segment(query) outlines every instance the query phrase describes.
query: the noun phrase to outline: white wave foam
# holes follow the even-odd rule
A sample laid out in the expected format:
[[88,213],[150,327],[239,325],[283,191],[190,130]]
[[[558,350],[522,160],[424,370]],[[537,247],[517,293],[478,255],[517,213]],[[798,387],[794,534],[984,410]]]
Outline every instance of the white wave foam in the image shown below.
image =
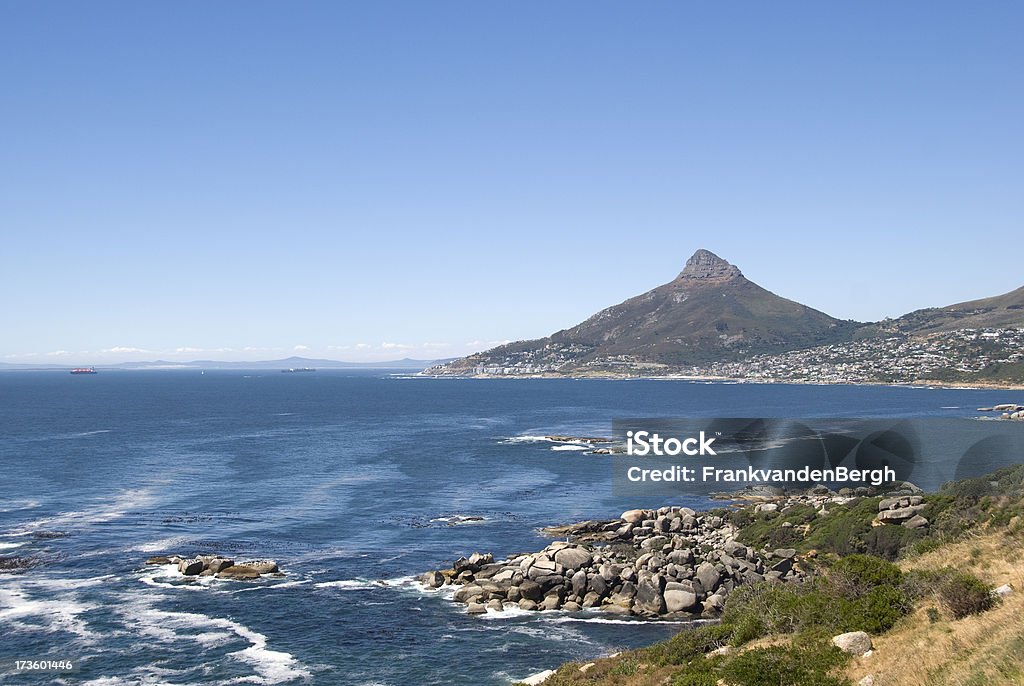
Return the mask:
[[486,518],[476,515],[453,514],[430,519],[430,522],[454,524],[473,524],[485,522]]
[[[47,632],[63,631],[73,634],[82,639],[91,640],[97,636],[78,615],[95,608],[95,606],[81,603],[72,595],[67,595],[57,599],[35,599],[30,597],[20,585],[0,590],[0,625],[8,624],[36,630],[41,629]],[[38,618],[44,622],[41,626],[34,623],[26,624],[20,620]]]
[[[249,642],[249,647],[230,653],[230,657],[245,662],[254,668],[255,675],[232,680],[237,683],[242,682],[265,684],[277,684],[311,677],[310,671],[288,652],[270,650],[266,636],[232,620],[208,616],[201,613],[165,611],[143,603],[133,602],[122,606],[121,611],[126,617],[129,625],[142,634],[167,642],[186,640],[209,646],[226,642],[237,637]],[[223,629],[219,633],[210,629]]]
[[37,508],[41,505],[38,501],[32,500],[7,500],[4,507],[0,507],[0,513],[4,513],[27,509],[32,509]]
[[110,580],[117,577],[112,574],[94,577],[78,578],[54,578],[36,577],[24,579],[21,583],[21,587],[31,589],[40,589],[49,592],[65,590],[70,591],[77,590],[86,587],[91,587],[101,585],[106,583]]
[[500,442],[505,443],[527,443],[550,442],[550,440],[547,436],[539,435],[521,435],[519,436],[507,437]]
[[359,579],[335,580],[333,581],[321,582],[314,585],[318,588],[338,588],[344,590],[366,590],[380,588],[414,587],[418,585],[414,576],[404,576],[391,579],[379,579],[375,580]]
[[[569,623],[621,624],[637,625],[638,624],[658,624],[662,625],[675,624],[681,624],[690,625],[694,624],[697,620],[673,620],[653,619],[649,620],[637,619],[617,619],[602,617],[590,617],[567,615],[563,613],[557,613],[559,616],[543,616],[550,614],[546,612],[540,613],[533,612],[534,615],[540,614],[539,619],[546,622],[558,624]],[[551,615],[555,615],[554,611]]]
[[536,638],[541,638],[547,641],[554,641],[558,642],[571,641],[589,644],[594,642],[578,630],[568,627],[563,626],[555,629],[549,626],[539,625],[532,623],[527,624],[521,623],[504,627],[503,630],[521,634]]
[[486,613],[477,616],[478,618],[486,620],[494,620],[509,619],[526,616],[537,615],[537,611],[530,611],[524,610],[513,603],[507,603],[505,607],[500,611],[489,608],[487,608]]
[[288,588],[308,584],[312,580],[306,579],[297,580],[275,583],[272,582],[238,590],[234,593],[239,593],[264,590],[274,590]]
[[177,549],[185,547],[191,539],[184,536],[173,536],[137,545],[128,549],[131,550],[150,553],[154,553]]
[[0,542],[0,550],[6,550],[20,547],[25,545],[25,542],[16,542],[12,543]]
[[591,450],[593,446],[576,444],[562,444],[551,446],[550,450],[555,451],[584,451]]
[[218,579],[213,576],[184,576],[175,564],[149,566],[146,571],[139,576],[139,581],[149,586],[177,590],[189,590],[193,591],[208,590],[218,582],[226,583],[226,580]]
[[116,494],[113,498],[105,503],[100,503],[95,507],[87,510],[64,512],[54,516],[41,518],[21,525],[20,534],[31,533],[40,529],[59,529],[67,527],[82,526],[104,523],[120,518],[132,510],[152,504],[156,500],[149,489],[125,489]]

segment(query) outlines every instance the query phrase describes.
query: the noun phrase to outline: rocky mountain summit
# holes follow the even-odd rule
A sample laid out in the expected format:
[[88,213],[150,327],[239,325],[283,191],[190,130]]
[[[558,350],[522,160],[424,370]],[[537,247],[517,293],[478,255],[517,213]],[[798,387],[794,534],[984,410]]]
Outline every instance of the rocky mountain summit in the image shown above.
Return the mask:
[[710,251],[703,249],[699,249],[688,259],[682,272],[678,275],[677,280],[691,279],[705,281],[715,280],[726,281],[743,277],[742,273],[738,268]]
[[628,368],[655,371],[723,359],[734,359],[752,354],[786,350],[851,339],[857,323],[839,320],[819,311],[771,293],[744,277],[741,270],[708,250],[695,251],[675,280],[601,311],[577,325],[539,340],[515,342],[427,370],[428,374],[600,373]]

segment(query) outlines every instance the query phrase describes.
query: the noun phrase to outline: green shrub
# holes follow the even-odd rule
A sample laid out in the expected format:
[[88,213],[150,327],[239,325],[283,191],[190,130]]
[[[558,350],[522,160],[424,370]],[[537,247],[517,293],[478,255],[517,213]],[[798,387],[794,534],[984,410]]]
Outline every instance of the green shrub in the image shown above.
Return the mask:
[[866,548],[865,539],[873,529],[871,523],[877,514],[877,505],[880,498],[861,498],[844,506],[836,505],[830,507],[830,514],[815,520],[807,538],[806,546],[841,556],[864,552]]
[[949,567],[941,570],[923,569],[912,570],[904,575],[902,587],[907,596],[915,601],[921,600],[935,595],[936,590],[949,572]]
[[799,603],[798,595],[799,591],[795,585],[765,582],[742,586],[729,593],[722,616],[722,625],[731,628],[731,643],[738,646],[760,637],[774,633],[787,633],[795,630],[796,616],[795,608]]
[[922,538],[912,543],[910,547],[910,554],[920,556],[938,549],[943,546],[946,542],[942,537],[935,535]]
[[702,657],[708,653],[729,643],[733,630],[730,626],[722,624],[705,625],[678,633],[673,637],[651,648],[648,654],[651,660],[661,664],[683,664],[697,657]]
[[704,670],[698,671],[689,669],[676,675],[671,683],[674,686],[718,686],[719,677],[714,671]]
[[940,601],[947,610],[957,619],[980,613],[992,608],[995,604],[996,600],[987,584],[972,574],[965,572],[951,572],[943,581],[938,588]]
[[975,500],[995,492],[992,480],[988,477],[975,478],[958,481],[954,481],[943,485],[941,491],[956,498],[963,498]]
[[912,609],[912,597],[904,587],[904,574],[896,565],[876,557],[856,553],[837,561],[825,577],[798,584],[782,584],[766,583],[742,586],[728,596],[721,624],[731,629],[733,645],[741,645],[764,635],[803,632],[820,633],[837,633],[860,630],[875,634],[885,632]]
[[958,619],[985,611],[993,607],[998,601],[986,583],[971,573],[947,567],[936,570],[915,570],[907,574],[902,585],[905,593],[910,597],[918,600],[929,597],[936,597],[940,603],[953,617]]
[[938,622],[940,620],[941,616],[937,608],[933,607],[929,607],[927,610],[927,615],[929,622],[933,624]]
[[640,670],[640,663],[636,658],[630,657],[625,657],[617,662],[611,670],[609,670],[609,675],[618,676],[631,676],[637,674]]
[[907,614],[913,608],[910,600],[901,588],[888,586],[880,586],[871,590],[867,594],[853,602],[849,612],[845,631],[861,630],[873,634],[880,634],[892,628],[898,620]]
[[921,529],[910,529],[900,526],[884,526],[871,528],[864,537],[864,552],[886,560],[895,560],[902,554],[904,550],[911,547],[926,536],[926,532]]
[[671,686],[717,686],[720,678],[720,672],[721,658],[715,657],[708,659],[702,657],[691,660],[681,671],[674,675]]
[[750,650],[739,654],[724,664],[721,672],[726,682],[738,686],[842,686],[850,682],[844,678],[830,674],[848,660],[849,656],[837,648],[821,641],[814,641],[799,647],[793,646],[776,646]]
[[861,554],[854,554],[843,558],[835,563],[829,573],[829,579],[835,588],[844,596],[850,598],[859,598],[878,586],[899,587],[903,580],[903,571],[892,563],[877,557]]

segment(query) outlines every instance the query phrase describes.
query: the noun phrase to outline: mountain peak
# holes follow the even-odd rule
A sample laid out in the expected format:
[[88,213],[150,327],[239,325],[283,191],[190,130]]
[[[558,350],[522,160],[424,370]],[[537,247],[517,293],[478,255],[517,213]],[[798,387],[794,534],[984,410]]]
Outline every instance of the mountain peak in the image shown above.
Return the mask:
[[743,276],[739,269],[710,251],[703,249],[699,249],[690,257],[678,278],[683,279],[712,280],[726,280]]

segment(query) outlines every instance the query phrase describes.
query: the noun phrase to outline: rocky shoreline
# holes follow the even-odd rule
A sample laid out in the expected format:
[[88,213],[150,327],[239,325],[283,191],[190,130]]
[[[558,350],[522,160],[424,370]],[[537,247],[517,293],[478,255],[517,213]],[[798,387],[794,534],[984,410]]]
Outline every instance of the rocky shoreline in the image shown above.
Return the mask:
[[[634,509],[612,520],[591,520],[542,530],[543,534],[559,539],[535,553],[521,553],[496,561],[492,553],[477,553],[457,559],[451,568],[429,571],[419,578],[427,588],[457,587],[452,597],[472,614],[513,610],[575,612],[588,609],[647,618],[690,619],[719,617],[729,593],[741,584],[758,582],[801,583],[810,576],[804,562],[814,554],[798,555],[794,548],[756,549],[737,540],[738,528],[719,513],[695,511],[686,507],[673,506],[656,509]],[[799,493],[761,492],[744,494],[747,502],[737,507],[755,514],[784,512],[795,506],[812,506],[819,517],[828,516],[831,505],[844,505],[865,496],[882,495],[872,526],[898,526],[909,529],[928,527],[927,505],[920,489],[905,481],[882,489],[845,489],[837,494],[822,485]]]
[[513,609],[578,611],[587,608],[624,615],[689,619],[718,616],[729,593],[739,584],[759,581],[798,582],[806,578],[794,549],[753,550],[735,540],[736,528],[719,515],[697,512],[687,507],[664,507],[657,510],[629,510],[616,520],[588,521],[548,530],[548,534],[566,536],[569,540],[553,542],[539,552],[517,555],[496,562],[491,553],[478,553],[458,559],[451,568],[428,572],[419,579],[426,587],[459,586],[452,598],[466,605],[470,614]]

